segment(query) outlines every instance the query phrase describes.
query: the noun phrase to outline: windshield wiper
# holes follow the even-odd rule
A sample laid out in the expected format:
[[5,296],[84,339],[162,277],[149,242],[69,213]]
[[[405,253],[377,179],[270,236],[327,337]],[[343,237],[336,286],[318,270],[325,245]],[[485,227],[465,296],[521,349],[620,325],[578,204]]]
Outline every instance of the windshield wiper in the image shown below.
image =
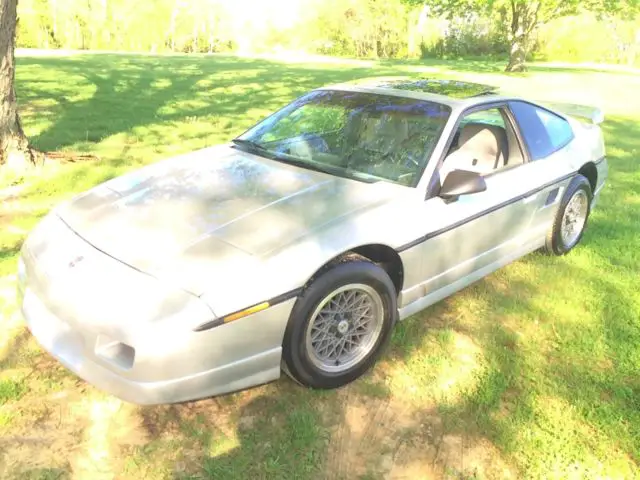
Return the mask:
[[275,156],[274,160],[302,168],[316,171],[327,174],[336,175],[336,172],[329,168],[324,168],[320,165],[314,162],[314,163],[299,159],[289,157]]
[[257,142],[250,140],[240,138],[236,138],[231,141],[236,145],[243,146],[247,147],[252,150],[261,152],[262,153],[271,152],[267,148]]
[[259,143],[251,140],[239,138],[236,138],[231,141],[235,144],[246,148],[253,153],[261,155],[273,160],[302,168],[336,176],[349,178],[367,183],[374,183],[380,180],[379,178],[365,173],[352,170],[346,170],[342,168],[316,163],[317,162],[303,160],[288,154],[279,154],[278,152],[271,150]]
[[262,155],[273,160],[288,164],[302,168],[313,170],[324,173],[335,175],[335,173],[328,168],[323,168],[322,166],[296,158],[286,154],[281,155],[274,151],[269,149],[262,145],[254,141],[240,138],[237,138],[232,140],[234,144],[245,147],[254,152]]

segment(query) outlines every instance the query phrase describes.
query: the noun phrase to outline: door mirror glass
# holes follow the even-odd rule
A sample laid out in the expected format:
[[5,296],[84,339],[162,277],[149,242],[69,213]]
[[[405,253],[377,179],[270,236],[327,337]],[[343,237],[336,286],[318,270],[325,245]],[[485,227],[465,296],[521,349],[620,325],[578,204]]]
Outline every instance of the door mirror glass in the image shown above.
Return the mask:
[[440,197],[446,200],[453,200],[462,195],[467,195],[482,192],[486,190],[486,183],[483,177],[479,173],[463,170],[452,170],[446,177],[440,191]]

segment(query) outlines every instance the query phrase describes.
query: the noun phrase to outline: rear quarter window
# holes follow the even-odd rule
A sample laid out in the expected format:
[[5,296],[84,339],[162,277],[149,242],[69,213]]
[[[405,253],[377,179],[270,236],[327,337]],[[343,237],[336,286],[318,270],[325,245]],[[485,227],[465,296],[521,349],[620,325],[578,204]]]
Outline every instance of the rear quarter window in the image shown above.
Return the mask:
[[548,156],[567,145],[574,137],[573,131],[569,122],[557,115],[545,109],[523,102],[511,102],[510,107],[516,120],[529,150],[532,160],[544,158]]

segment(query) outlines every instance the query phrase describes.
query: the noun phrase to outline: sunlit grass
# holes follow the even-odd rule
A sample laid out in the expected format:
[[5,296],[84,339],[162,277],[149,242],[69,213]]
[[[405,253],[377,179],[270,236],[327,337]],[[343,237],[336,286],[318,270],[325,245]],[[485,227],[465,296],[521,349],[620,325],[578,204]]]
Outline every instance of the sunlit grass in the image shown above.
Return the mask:
[[[224,57],[82,55],[71,57],[18,59],[17,84],[24,126],[35,145],[45,151],[91,152],[99,160],[45,168],[38,176],[2,179],[0,190],[14,184],[22,189],[0,200],[0,430],[8,478],[99,478],[98,473],[123,478],[282,478],[403,476],[432,479],[446,473],[456,478],[634,478],[640,475],[640,289],[640,175],[637,162],[640,152],[640,76],[635,72],[606,72],[593,68],[573,69],[535,65],[528,74],[505,76],[498,62],[328,62]],[[418,72],[496,84],[538,98],[602,105],[609,118],[604,126],[612,175],[581,246],[564,259],[533,254],[399,325],[384,359],[367,377],[338,392],[310,392],[286,380],[241,393],[185,405],[139,408],[119,402],[80,381],[41,351],[19,320],[13,298],[17,253],[26,234],[53,205],[102,181],[162,158],[226,141],[298,95],[314,87],[372,75],[394,75]]]

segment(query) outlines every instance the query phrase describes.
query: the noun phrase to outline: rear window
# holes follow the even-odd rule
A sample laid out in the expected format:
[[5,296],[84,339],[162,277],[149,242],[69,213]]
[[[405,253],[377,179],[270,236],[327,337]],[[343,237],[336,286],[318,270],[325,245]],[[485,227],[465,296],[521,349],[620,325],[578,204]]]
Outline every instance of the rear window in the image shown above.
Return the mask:
[[555,114],[549,111],[524,102],[512,102],[510,106],[516,119],[533,160],[544,158],[550,155],[565,146],[573,139],[574,135],[571,126],[566,120]]

